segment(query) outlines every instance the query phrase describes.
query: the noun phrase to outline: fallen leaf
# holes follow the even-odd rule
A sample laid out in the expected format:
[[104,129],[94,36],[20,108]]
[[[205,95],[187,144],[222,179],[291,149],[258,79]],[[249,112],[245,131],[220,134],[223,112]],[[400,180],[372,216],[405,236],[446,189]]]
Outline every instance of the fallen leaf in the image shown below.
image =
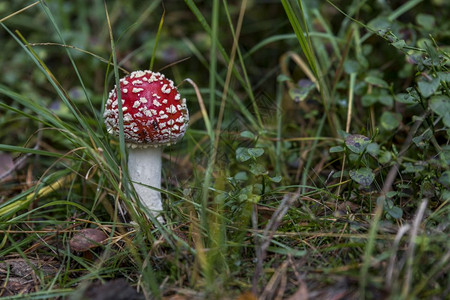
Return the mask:
[[251,292],[246,292],[242,294],[237,297],[236,300],[257,300],[257,297]]
[[6,180],[4,181],[13,179],[14,172],[8,175],[3,178],[2,177],[14,167],[14,163],[12,158],[10,154],[6,153],[0,153],[0,179],[4,180]]
[[75,251],[82,252],[86,251],[92,248],[98,247],[102,242],[106,240],[108,236],[102,231],[98,229],[91,228],[87,228],[82,230],[75,234],[69,242],[70,248]]

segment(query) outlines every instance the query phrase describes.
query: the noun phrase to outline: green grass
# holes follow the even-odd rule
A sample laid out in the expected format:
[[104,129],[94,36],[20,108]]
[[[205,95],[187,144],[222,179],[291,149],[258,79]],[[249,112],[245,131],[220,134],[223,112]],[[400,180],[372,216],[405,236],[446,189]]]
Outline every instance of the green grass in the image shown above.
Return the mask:
[[[444,299],[449,293],[450,227],[450,97],[448,7],[443,1],[352,1],[319,2],[294,0],[270,1],[154,1],[147,3],[136,1],[94,1],[88,7],[83,1],[52,1],[40,2],[18,1],[0,3],[0,66],[3,71],[0,82],[0,297],[37,299],[55,297],[81,300],[87,291],[98,291],[90,284],[111,282],[120,278],[148,299],[177,295],[190,299],[279,299],[287,298],[333,299]],[[190,126],[182,141],[164,149],[162,187],[166,225],[144,214],[127,175],[127,150],[123,133],[117,139],[108,135],[101,118],[108,93],[124,74],[150,66],[173,78],[190,109]],[[84,228],[95,228],[108,236],[107,241],[84,253],[73,251],[73,238]]]

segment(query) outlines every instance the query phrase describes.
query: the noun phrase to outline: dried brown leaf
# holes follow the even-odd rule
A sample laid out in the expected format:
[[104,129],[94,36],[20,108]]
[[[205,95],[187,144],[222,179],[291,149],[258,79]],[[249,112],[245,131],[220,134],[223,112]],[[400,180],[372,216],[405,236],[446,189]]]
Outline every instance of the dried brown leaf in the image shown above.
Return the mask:
[[71,249],[75,251],[82,252],[86,251],[90,249],[98,246],[109,237],[102,231],[98,229],[91,228],[87,228],[82,230],[75,234],[69,242]]

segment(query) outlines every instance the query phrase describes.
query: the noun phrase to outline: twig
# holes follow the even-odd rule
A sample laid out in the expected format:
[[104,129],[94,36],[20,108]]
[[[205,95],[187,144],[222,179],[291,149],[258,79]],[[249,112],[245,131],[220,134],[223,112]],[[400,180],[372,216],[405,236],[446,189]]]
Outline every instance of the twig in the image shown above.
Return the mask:
[[[272,216],[265,228],[260,246],[256,248],[257,263],[253,277],[252,284],[252,291],[256,296],[257,292],[257,284],[262,272],[263,267],[263,263],[265,259],[267,254],[267,250],[275,234],[277,229],[281,223],[282,219],[295,200],[300,195],[297,193],[295,194],[288,194],[284,196],[282,201]],[[253,229],[257,230],[256,210],[254,210],[252,217]]]
[[392,248],[392,254],[390,258],[389,265],[387,269],[386,279],[385,283],[387,288],[389,289],[391,287],[393,279],[394,268],[396,259],[396,252],[398,248],[400,242],[405,233],[410,229],[410,225],[406,224],[406,225],[401,226],[396,235]]
[[[289,264],[288,260],[285,260],[282,264],[274,273],[269,281],[269,282],[260,296],[259,299],[280,299],[280,297],[274,297],[274,294],[276,289],[279,282],[283,280],[283,278],[286,278],[286,270]],[[284,289],[280,289],[280,292],[284,293]],[[281,295],[276,295],[279,296]]]
[[40,1],[37,1],[33,3],[13,13],[1,19],[0,18],[0,23],[2,23],[8,19],[23,12],[28,9],[40,3]]
[[405,299],[407,298],[410,290],[412,277],[413,258],[415,246],[415,242],[420,224],[424,215],[425,209],[427,205],[427,199],[424,199],[420,205],[417,213],[413,223],[410,235],[410,243],[409,247],[407,251],[407,265],[406,276],[405,281],[403,285],[402,298]]

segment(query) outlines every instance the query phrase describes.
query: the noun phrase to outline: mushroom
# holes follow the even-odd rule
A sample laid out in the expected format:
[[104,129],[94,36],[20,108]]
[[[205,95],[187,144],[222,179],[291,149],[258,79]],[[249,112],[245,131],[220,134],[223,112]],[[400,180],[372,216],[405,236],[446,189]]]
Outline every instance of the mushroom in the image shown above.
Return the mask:
[[[120,88],[122,103],[124,138],[129,150],[128,163],[129,174],[137,194],[143,204],[153,216],[157,217],[159,222],[164,222],[163,218],[159,215],[162,209],[161,193],[156,189],[161,189],[161,146],[173,144],[179,141],[183,136],[187,128],[189,117],[185,99],[181,97],[172,80],[166,78],[163,74],[147,70],[133,72],[120,80]],[[104,116],[107,132],[119,136],[119,111],[116,85],[106,102]]]

